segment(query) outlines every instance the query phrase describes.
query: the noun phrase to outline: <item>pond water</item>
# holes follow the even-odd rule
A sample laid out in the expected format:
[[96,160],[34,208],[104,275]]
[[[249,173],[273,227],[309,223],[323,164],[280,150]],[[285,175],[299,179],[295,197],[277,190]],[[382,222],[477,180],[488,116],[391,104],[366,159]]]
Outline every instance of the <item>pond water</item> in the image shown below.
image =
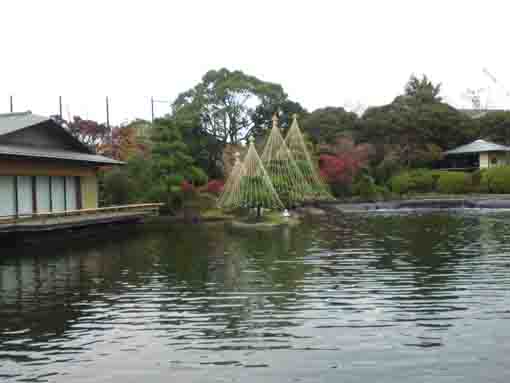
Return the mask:
[[269,382],[510,382],[510,214],[457,212],[399,215],[345,215],[291,229],[281,229],[268,232],[231,232],[222,225],[172,225],[137,227],[85,238],[0,250],[0,382],[14,382]]

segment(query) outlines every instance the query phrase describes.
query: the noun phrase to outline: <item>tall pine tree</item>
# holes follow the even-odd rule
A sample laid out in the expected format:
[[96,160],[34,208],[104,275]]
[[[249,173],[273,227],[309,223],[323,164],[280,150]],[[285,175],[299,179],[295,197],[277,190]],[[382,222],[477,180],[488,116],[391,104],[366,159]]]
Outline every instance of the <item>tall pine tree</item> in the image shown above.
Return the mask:
[[172,119],[161,119],[156,122],[152,139],[153,143],[152,152],[155,178],[160,182],[160,191],[165,194],[167,203],[169,207],[173,206],[176,199],[182,192],[182,185],[184,181],[189,181],[193,183],[198,183],[205,182],[207,177],[200,167],[195,166],[195,162],[189,152],[187,145],[183,142],[181,133],[178,127]]

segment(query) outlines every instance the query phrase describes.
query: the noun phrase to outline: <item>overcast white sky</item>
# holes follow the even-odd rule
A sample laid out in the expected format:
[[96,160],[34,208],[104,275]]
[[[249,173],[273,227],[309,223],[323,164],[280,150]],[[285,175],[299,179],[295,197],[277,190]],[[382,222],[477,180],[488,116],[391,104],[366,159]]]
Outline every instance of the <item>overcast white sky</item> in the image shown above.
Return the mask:
[[[375,0],[298,1],[188,0],[175,1],[53,0],[2,0],[0,6],[0,112],[9,112],[9,94],[14,96],[15,111],[27,110],[46,115],[58,113],[58,95],[64,98],[64,118],[69,114],[105,121],[104,100],[107,94],[111,98],[111,121],[118,123],[137,117],[150,118],[150,97],[172,101],[177,94],[194,86],[208,69],[239,69],[265,80],[280,83],[292,99],[309,109],[360,102],[365,105],[376,105],[390,102],[400,92],[411,73],[425,73],[434,81],[443,83],[443,96],[456,106],[469,105],[460,95],[467,89],[491,86],[490,108],[510,108],[510,98],[481,72],[485,66],[510,89],[510,3],[503,0],[465,1]],[[165,114],[166,106],[160,103],[155,114]]]

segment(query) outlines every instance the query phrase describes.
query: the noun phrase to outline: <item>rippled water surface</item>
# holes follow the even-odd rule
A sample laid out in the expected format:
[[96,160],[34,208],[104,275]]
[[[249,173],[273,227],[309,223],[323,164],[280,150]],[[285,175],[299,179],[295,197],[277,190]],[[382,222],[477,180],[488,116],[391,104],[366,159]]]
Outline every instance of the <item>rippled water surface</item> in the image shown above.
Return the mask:
[[97,236],[0,251],[0,381],[5,382],[294,382],[298,381],[359,382],[510,382],[510,214],[457,212],[416,215],[348,215],[296,228],[265,232],[233,233],[221,225],[163,226],[126,229]]

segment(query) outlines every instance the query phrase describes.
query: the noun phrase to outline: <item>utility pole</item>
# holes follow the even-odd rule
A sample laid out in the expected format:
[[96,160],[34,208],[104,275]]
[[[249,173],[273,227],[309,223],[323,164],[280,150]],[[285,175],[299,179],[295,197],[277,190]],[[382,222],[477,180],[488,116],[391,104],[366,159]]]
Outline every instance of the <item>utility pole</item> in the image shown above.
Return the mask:
[[154,97],[151,96],[151,101],[150,99],[151,105],[151,119],[153,124],[155,119],[155,114],[154,109],[155,103],[163,103],[171,105],[171,102],[167,100],[155,100]]
[[63,118],[62,102],[62,96],[59,96],[59,114],[61,121]]
[[151,95],[151,122],[154,123],[154,99]]
[[106,96],[106,124],[109,131],[110,126],[109,111],[109,98],[110,97]]
[[13,97],[14,96],[10,95],[10,113],[13,113]]
[[106,96],[106,123],[107,131],[109,135],[110,143],[112,149],[113,151],[113,133],[110,128],[110,122],[109,103],[109,98],[110,97]]

